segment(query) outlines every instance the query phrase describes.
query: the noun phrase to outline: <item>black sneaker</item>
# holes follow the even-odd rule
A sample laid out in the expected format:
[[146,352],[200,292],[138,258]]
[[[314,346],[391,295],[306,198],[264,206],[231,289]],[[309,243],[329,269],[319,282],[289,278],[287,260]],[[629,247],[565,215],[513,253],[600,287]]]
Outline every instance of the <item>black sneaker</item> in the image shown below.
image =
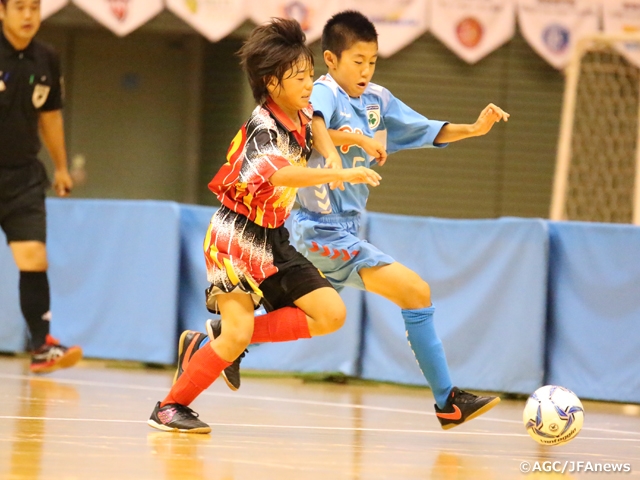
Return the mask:
[[207,337],[205,334],[190,330],[186,330],[181,335],[179,340],[178,363],[173,382],[175,384],[186,368],[193,354],[199,349],[201,344]]
[[477,396],[459,389],[454,386],[448,397],[446,406],[442,410],[435,404],[436,415],[443,429],[450,429],[476,417],[488,411],[500,402],[500,397],[482,396]]
[[74,366],[82,358],[83,354],[82,349],[78,346],[67,347],[60,345],[58,341],[50,335],[47,335],[45,344],[40,347],[32,353],[30,368],[31,372],[40,374],[43,373],[49,373],[62,368],[68,368]]
[[170,432],[197,433],[203,434],[210,433],[211,427],[198,419],[198,414],[188,407],[177,403],[168,404],[160,408],[161,402],[157,402],[155,407],[148,422],[151,427],[164,431]]
[[[246,349],[230,366],[223,370],[222,375],[226,383],[231,390],[236,391],[240,388],[241,383],[240,372],[240,362],[247,352]],[[213,340],[221,334],[221,320],[208,319],[206,323],[206,329],[210,339]]]

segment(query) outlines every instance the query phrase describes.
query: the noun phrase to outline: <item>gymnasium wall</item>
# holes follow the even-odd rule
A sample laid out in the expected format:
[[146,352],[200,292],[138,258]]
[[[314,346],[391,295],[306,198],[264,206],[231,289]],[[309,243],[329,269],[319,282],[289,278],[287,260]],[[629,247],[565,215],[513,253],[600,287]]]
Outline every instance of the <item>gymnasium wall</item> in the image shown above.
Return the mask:
[[[445,346],[454,382],[462,388],[527,394],[546,382],[564,385],[584,398],[640,403],[640,298],[637,294],[639,279],[640,231],[639,227],[586,223],[554,223],[537,219],[453,220],[371,213],[364,220],[366,238],[429,280],[436,311],[436,325]],[[64,343],[82,345],[88,357],[131,360],[168,364],[176,361],[178,333],[186,328],[202,330],[209,314],[204,307],[205,273],[201,245],[213,208],[165,202],[48,199],[50,277],[52,290],[53,331]],[[336,372],[371,379],[426,386],[407,344],[399,308],[384,299],[347,288],[342,294],[349,313],[345,328],[328,336],[295,342],[252,346],[242,366],[249,369],[314,372]],[[18,305],[17,271],[2,237],[0,241],[0,351],[22,351],[26,336]]]
[[[62,51],[69,103],[65,112],[70,158],[81,154],[87,161],[87,183],[75,189],[76,198],[153,199],[212,205],[216,202],[205,186],[223,161],[230,141],[253,108],[253,101],[235,55],[250,25],[217,43],[208,43],[166,11],[126,38],[116,38],[71,5],[45,23],[40,36]],[[444,150],[415,150],[396,153],[381,171],[385,180],[372,196],[368,206],[370,211],[450,218],[496,218],[502,216],[547,217],[559,127],[563,77],[534,53],[520,35],[475,65],[467,65],[428,33],[392,58],[380,60],[373,80],[391,89],[401,99],[425,116],[463,123],[473,122],[486,103],[494,102],[513,114],[509,124],[498,124],[490,135],[457,143]],[[318,43],[312,46],[316,55],[316,75],[325,73]]]

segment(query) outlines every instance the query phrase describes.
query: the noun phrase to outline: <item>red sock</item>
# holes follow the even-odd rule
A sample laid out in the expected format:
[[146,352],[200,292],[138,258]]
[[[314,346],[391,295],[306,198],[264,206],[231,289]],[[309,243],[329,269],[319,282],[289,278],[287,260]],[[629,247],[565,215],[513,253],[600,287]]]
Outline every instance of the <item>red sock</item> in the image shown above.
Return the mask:
[[302,338],[311,338],[308,325],[306,314],[298,308],[292,307],[285,307],[269,313],[265,315],[259,316],[254,319],[254,332],[250,343],[257,343],[280,342],[296,340]]
[[232,364],[219,357],[209,344],[207,344],[193,355],[187,367],[176,383],[172,387],[168,395],[162,403],[161,406],[172,403],[176,403],[187,406],[190,405],[197,396],[214,382],[225,368]]

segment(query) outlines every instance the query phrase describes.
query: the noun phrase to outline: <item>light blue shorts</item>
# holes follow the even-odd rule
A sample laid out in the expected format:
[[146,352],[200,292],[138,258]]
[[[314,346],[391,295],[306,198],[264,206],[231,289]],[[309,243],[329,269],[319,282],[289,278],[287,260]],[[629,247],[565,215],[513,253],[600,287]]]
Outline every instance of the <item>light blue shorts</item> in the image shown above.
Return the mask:
[[396,262],[392,257],[382,252],[376,247],[365,240],[359,238],[360,228],[360,214],[355,212],[332,214],[321,214],[302,209],[297,212],[293,219],[291,231],[291,240],[294,247],[315,265],[326,277],[338,291],[347,286],[365,290],[364,284],[358,272],[361,268],[387,265]]

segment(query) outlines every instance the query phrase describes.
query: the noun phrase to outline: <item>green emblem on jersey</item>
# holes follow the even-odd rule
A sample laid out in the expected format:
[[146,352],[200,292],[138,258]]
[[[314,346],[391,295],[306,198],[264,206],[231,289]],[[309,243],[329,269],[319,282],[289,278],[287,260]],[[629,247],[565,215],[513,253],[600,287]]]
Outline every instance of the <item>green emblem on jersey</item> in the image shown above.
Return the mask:
[[367,112],[367,119],[369,128],[372,130],[376,129],[380,123],[380,106],[376,104],[368,105],[366,108]]

